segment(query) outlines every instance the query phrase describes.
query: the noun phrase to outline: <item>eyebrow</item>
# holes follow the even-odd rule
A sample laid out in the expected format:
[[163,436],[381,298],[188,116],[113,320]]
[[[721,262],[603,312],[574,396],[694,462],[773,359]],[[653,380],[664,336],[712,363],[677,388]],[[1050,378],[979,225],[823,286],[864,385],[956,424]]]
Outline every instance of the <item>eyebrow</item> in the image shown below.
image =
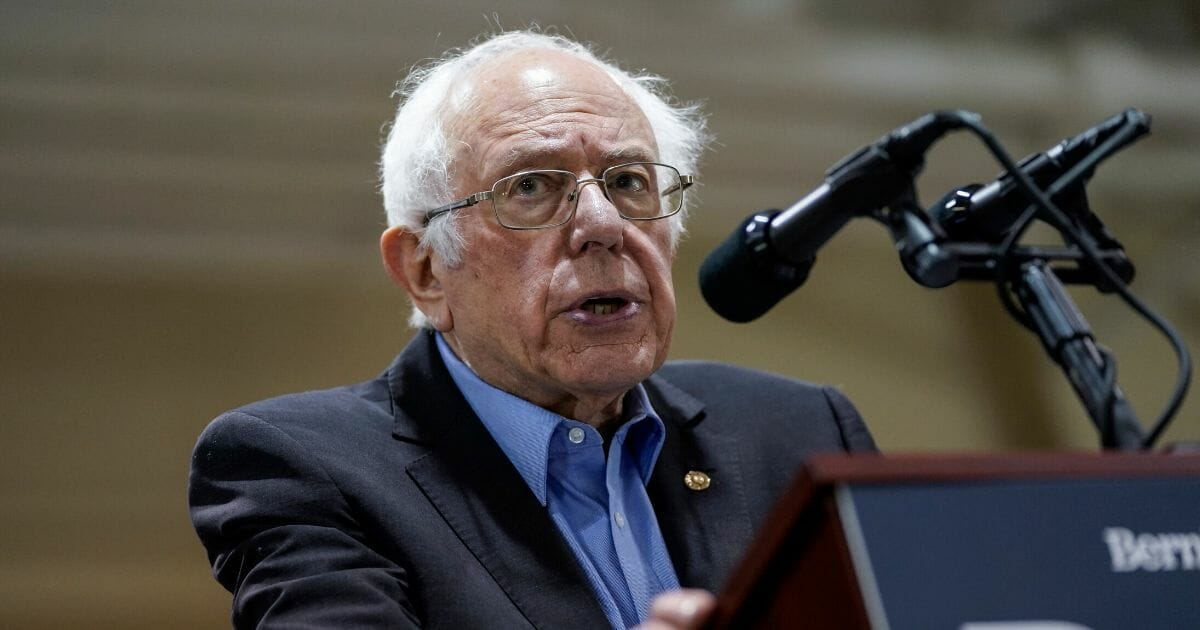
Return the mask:
[[[534,168],[562,168],[561,159],[562,151],[555,147],[528,149],[515,148],[508,152],[508,158],[503,165],[503,170],[510,174]],[[630,145],[610,150],[604,153],[605,167],[622,162],[642,161],[651,162],[656,159],[648,148],[635,145]]]
[[628,146],[623,148],[612,150],[606,153],[606,157],[609,162],[625,161],[642,161],[651,162],[656,160],[657,158],[649,152],[647,148],[638,146]]
[[505,171],[514,172],[533,167],[545,167],[559,152],[554,149],[546,148],[530,150],[524,150],[520,148],[513,148],[508,153],[507,158],[502,166]]

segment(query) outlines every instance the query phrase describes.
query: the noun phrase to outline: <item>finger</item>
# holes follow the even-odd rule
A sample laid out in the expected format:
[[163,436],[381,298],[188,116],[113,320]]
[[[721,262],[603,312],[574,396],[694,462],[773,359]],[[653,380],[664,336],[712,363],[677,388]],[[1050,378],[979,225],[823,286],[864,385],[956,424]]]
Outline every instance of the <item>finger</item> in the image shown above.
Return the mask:
[[696,589],[682,589],[664,593],[655,599],[651,606],[650,620],[666,622],[671,627],[683,629],[692,629],[699,628],[715,608],[716,601],[714,596],[707,591]]

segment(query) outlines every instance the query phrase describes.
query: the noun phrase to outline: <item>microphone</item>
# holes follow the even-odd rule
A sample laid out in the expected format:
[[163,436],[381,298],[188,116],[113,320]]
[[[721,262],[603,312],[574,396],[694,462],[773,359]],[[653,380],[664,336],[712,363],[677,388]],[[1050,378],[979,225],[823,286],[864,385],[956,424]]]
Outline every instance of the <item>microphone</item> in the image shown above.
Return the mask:
[[899,198],[912,193],[912,180],[923,166],[925,153],[934,142],[951,129],[963,126],[964,118],[979,118],[973,112],[943,111],[927,114],[847,156],[828,170],[820,186],[785,210],[769,210],[752,214],[720,245],[710,253],[701,266],[699,276],[702,295],[712,309],[726,320],[743,323],[760,317],[806,280],[814,263],[817,250],[852,218],[890,204]]
[[[986,185],[974,184],[951,190],[927,212],[951,240],[1000,243],[1011,230],[1024,211],[1033,201],[1009,171],[1004,171],[997,179]],[[1131,134],[1099,159],[1105,158],[1150,132],[1150,115],[1131,108],[1101,122],[1075,137],[1066,139],[1045,152],[1028,156],[1018,163],[1019,168],[1043,191],[1121,130],[1131,128]],[[1056,204],[1071,203],[1068,196],[1082,194],[1082,183],[1090,179],[1094,171],[1094,165],[1074,183],[1051,197]]]

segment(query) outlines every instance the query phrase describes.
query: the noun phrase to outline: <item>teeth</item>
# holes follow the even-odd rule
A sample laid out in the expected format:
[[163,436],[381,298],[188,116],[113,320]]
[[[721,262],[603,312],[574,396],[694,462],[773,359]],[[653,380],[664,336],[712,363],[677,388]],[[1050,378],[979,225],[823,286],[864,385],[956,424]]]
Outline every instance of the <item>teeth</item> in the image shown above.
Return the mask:
[[613,313],[617,309],[617,305],[610,303],[594,303],[590,304],[584,305],[584,309],[594,314],[601,315],[605,315]]

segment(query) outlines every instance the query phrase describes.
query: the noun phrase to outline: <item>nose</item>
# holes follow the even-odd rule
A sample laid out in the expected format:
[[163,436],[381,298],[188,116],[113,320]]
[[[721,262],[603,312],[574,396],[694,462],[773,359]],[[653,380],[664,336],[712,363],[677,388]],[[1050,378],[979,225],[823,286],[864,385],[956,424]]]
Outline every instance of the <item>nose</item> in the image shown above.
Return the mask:
[[594,179],[581,179],[575,192],[577,203],[574,219],[571,225],[570,243],[572,251],[582,252],[594,247],[606,249],[617,248],[623,243],[624,230],[628,222],[620,216],[618,209],[605,195],[602,180]]

